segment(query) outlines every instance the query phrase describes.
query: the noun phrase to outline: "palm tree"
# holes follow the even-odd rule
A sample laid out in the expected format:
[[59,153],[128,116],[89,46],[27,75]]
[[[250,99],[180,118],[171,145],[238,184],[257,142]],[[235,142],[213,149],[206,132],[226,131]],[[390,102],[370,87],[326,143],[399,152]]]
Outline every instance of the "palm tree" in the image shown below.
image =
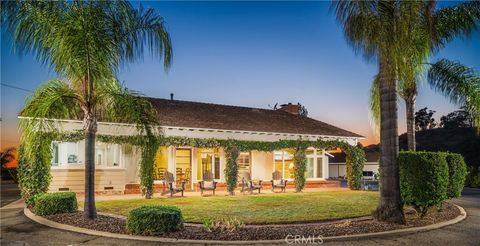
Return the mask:
[[[147,48],[150,53],[163,61],[165,70],[169,68],[172,57],[171,41],[163,19],[152,9],[136,9],[127,1],[67,1],[49,2],[18,1],[14,2],[2,2],[2,23],[13,36],[14,42],[21,52],[25,51],[34,53],[37,59],[54,70],[62,79],[49,81],[40,87],[27,102],[23,114],[32,118],[28,122],[24,122],[22,127],[30,132],[43,128],[54,131],[54,126],[45,118],[74,118],[83,119],[83,130],[85,138],[85,204],[84,209],[86,218],[96,218],[96,211],[94,199],[95,143],[98,119],[113,121],[131,122],[137,124],[140,132],[148,134],[152,132],[151,125],[156,123],[154,110],[148,102],[125,88],[115,79],[118,69],[121,65],[141,59]],[[29,140],[28,134],[23,138]]]
[[398,140],[397,101],[398,79],[408,72],[406,57],[413,56],[418,57],[419,49],[404,49],[404,45],[410,41],[410,34],[414,33],[419,42],[429,37],[424,30],[408,24],[420,21],[415,13],[424,9],[426,3],[418,1],[414,2],[408,1],[334,1],[333,6],[337,19],[343,27],[347,41],[357,53],[361,53],[367,61],[375,61],[378,65],[379,71],[376,77],[374,91],[378,96],[380,100],[376,101],[374,106],[379,112],[381,165],[380,177],[381,183],[379,204],[375,212],[375,216],[378,220],[389,221],[397,223],[404,223],[403,207],[400,197],[398,157]]
[[[456,6],[449,7],[438,10],[434,10],[436,1],[427,1],[424,6],[423,11],[417,11],[418,17],[415,22],[406,20],[411,30],[409,37],[404,43],[404,49],[410,53],[405,56],[403,70],[400,74],[400,97],[405,101],[406,109],[407,135],[408,149],[415,151],[415,128],[414,115],[418,84],[426,71],[431,75],[441,67],[444,74],[446,69],[454,68],[450,66],[445,66],[447,62],[452,65],[453,61],[441,60],[434,64],[427,64],[426,61],[432,52],[436,52],[455,37],[463,37],[467,36],[475,29],[480,18],[480,2],[473,2],[463,3]],[[480,91],[462,94],[462,91],[456,91],[455,96],[462,99],[450,98],[452,102],[464,102],[461,106],[465,106],[471,110],[472,115],[480,116],[480,107],[472,105],[476,98],[480,97]],[[374,119],[374,123],[378,126],[379,122],[378,93],[377,89],[378,83],[373,80],[370,98],[370,103],[372,115]],[[452,81],[431,80],[429,76],[427,81],[433,89],[449,98],[449,94],[445,93],[446,85],[451,85]],[[455,83],[462,84],[471,83],[474,81],[466,80],[460,76],[456,76],[459,80]],[[455,62],[455,67],[463,66],[459,63]],[[462,70],[469,70],[464,65]],[[450,74],[456,72],[451,70]],[[428,38],[425,34],[429,34]]]

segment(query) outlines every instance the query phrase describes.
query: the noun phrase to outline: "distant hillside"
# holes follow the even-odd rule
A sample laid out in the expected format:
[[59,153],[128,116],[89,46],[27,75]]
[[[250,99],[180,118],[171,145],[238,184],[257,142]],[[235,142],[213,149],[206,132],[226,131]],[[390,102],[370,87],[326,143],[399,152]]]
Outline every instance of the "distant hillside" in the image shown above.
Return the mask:
[[[474,128],[456,128],[452,129],[439,128],[416,132],[417,150],[434,151],[447,151],[462,154],[468,166],[480,166],[480,136],[476,135]],[[399,135],[399,144],[401,150],[407,150],[407,138],[406,134]],[[375,149],[375,145],[366,146],[366,149]]]
[[[467,164],[471,166],[480,166],[480,136],[477,135],[474,128],[454,128],[452,129],[439,128],[416,132],[417,150],[434,151],[447,151],[462,154]],[[399,136],[399,144],[401,149],[407,149],[407,137],[405,133]]]

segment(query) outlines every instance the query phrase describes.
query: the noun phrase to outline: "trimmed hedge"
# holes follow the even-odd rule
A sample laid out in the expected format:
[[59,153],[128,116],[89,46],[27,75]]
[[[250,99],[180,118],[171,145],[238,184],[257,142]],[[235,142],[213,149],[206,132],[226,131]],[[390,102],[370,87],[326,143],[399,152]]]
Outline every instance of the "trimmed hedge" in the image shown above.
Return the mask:
[[469,168],[467,178],[466,176],[465,186],[475,188],[480,188],[480,168],[471,166]]
[[72,213],[78,210],[78,206],[75,192],[60,192],[58,193],[48,193],[42,194],[35,198],[34,203],[34,208],[35,214],[43,216],[44,215],[48,215],[64,213]]
[[446,160],[448,164],[449,172],[448,198],[455,198],[460,197],[462,191],[464,187],[467,173],[467,168],[463,157],[459,154],[451,153],[447,153]]
[[126,224],[128,232],[132,234],[141,235],[159,235],[168,232],[176,231],[183,228],[183,217],[181,212],[179,208],[173,206],[155,205],[150,206],[144,206],[131,210],[128,215]]
[[446,159],[447,154],[442,152],[417,152],[407,151],[399,153],[400,177],[400,183],[402,200],[406,204],[413,205],[417,211],[419,211],[421,216],[424,216],[430,207],[441,204],[448,196],[449,175],[448,166]]

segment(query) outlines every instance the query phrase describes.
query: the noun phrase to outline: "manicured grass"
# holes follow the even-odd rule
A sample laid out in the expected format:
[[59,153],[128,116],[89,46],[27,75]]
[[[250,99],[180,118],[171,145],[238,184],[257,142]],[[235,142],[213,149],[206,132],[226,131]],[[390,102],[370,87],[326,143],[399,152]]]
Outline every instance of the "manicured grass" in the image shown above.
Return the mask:
[[212,219],[230,217],[235,217],[244,222],[255,224],[288,222],[329,220],[370,215],[376,206],[378,199],[378,193],[374,192],[356,191],[324,191],[326,192],[304,193],[269,194],[261,195],[247,195],[204,197],[190,197],[167,199],[144,199],[105,201],[96,201],[97,211],[115,214],[127,215],[131,209],[145,205],[172,205],[180,208],[186,222],[191,222],[200,223],[207,219]]

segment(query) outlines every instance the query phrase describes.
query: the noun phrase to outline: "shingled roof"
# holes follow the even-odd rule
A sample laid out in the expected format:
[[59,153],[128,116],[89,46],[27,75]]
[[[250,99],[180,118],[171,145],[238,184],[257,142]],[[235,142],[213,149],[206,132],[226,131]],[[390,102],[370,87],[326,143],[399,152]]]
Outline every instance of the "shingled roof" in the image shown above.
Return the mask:
[[308,117],[293,114],[280,110],[265,109],[234,106],[216,104],[164,99],[154,98],[147,98],[158,111],[160,124],[164,126],[195,128],[200,128],[247,131],[268,132],[298,134],[305,134],[331,136],[354,137],[363,137],[357,134]]

